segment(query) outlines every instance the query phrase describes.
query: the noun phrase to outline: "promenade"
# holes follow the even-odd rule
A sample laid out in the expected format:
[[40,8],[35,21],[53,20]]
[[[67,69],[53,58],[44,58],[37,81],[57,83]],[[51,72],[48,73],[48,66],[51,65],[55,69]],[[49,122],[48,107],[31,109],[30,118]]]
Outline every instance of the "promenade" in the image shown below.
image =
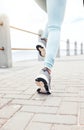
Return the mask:
[[80,56],[75,56],[56,58],[56,61],[53,69],[52,70],[52,79],[51,88],[52,94],[47,96],[48,95],[41,95],[37,94],[36,89],[39,88],[35,85],[34,81],[35,77],[39,74],[39,72],[43,65],[43,61],[39,62],[35,60],[33,61],[22,61],[14,63],[12,68],[0,68],[0,130],[84,130],[84,55]]

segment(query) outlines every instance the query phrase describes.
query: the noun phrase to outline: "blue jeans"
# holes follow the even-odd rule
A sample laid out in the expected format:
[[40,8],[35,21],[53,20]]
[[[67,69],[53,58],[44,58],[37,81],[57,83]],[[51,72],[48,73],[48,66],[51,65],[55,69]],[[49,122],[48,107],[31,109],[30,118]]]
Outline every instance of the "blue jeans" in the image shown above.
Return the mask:
[[48,38],[46,50],[46,55],[44,63],[44,66],[50,69],[53,67],[57,52],[59,47],[60,39],[61,26],[64,18],[64,14],[66,5],[66,0],[46,0],[47,4],[46,2],[47,8],[48,19],[48,23],[47,27],[49,27],[45,29],[48,29],[48,35],[46,30],[45,31],[45,32],[43,36],[43,38],[45,34],[45,38],[48,36]]

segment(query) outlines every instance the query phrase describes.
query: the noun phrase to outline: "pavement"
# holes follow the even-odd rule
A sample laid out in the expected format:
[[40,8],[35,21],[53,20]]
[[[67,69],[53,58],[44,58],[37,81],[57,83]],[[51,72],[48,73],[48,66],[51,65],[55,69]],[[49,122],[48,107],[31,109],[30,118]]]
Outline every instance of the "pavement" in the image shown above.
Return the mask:
[[39,88],[35,85],[34,80],[37,75],[38,75],[40,70],[43,66],[43,61],[39,62],[37,60],[29,61],[21,61],[13,63],[13,67],[11,68],[0,68],[0,130],[84,130],[84,55],[80,56],[70,56],[65,57],[57,58],[54,66],[52,70],[52,77],[51,88],[52,94],[47,96],[48,95],[41,95],[37,94],[36,89]]

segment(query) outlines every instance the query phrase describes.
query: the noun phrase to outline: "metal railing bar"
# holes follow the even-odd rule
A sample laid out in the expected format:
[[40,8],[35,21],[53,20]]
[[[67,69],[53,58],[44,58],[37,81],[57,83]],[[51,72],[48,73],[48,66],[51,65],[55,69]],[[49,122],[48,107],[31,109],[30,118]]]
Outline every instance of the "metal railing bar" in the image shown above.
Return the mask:
[[35,50],[37,49],[31,48],[11,48],[11,50]]
[[2,50],[3,52],[4,48],[3,46],[2,48],[0,48],[0,50]]
[[[11,50],[37,50],[34,48],[11,48]],[[4,47],[0,48],[0,50],[6,50],[3,48]]]
[[41,35],[30,31],[19,28],[12,26],[9,27],[13,29],[14,29],[25,32],[29,33],[39,36]]
[[0,22],[0,26],[4,25],[3,24],[3,22]]

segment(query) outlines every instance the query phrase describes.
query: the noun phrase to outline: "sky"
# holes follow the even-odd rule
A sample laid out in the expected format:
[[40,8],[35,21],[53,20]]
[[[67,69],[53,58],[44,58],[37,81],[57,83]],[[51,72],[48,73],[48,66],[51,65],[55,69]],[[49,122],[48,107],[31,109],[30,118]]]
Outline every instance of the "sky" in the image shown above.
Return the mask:
[[[2,14],[6,14],[8,16],[10,23],[11,26],[13,26],[27,30],[32,31],[38,33],[39,29],[44,29],[45,25],[47,21],[47,14],[42,10],[40,8],[34,1],[35,0],[0,0],[0,15]],[[61,33],[61,39],[64,40],[68,39],[69,38],[73,43],[73,41],[84,42],[84,8],[82,4],[82,0],[67,0],[66,11],[64,20]],[[13,47],[19,46],[20,47],[30,46],[31,47],[35,47],[35,45],[37,41],[37,37],[33,35],[28,34],[14,30],[11,29],[11,42]]]

